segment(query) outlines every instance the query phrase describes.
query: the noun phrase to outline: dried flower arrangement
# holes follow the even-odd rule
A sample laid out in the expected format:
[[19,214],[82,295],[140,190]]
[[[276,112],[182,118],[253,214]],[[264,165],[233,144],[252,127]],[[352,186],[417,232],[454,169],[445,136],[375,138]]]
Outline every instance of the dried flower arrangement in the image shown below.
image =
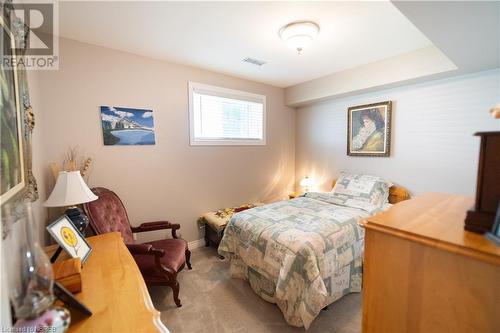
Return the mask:
[[89,174],[90,168],[92,164],[92,159],[89,157],[81,157],[78,150],[78,146],[74,146],[76,147],[69,148],[65,155],[62,164],[62,168],[58,163],[54,162],[50,164],[51,169],[54,177],[54,181],[57,179],[58,175],[61,170],[66,171],[75,171],[80,170],[80,172],[85,181],[88,183]]

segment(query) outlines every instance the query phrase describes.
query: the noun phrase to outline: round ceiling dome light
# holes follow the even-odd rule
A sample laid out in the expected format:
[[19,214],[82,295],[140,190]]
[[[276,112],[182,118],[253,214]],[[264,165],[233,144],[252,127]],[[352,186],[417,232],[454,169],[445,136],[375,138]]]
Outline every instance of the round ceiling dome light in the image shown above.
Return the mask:
[[319,25],[314,22],[310,21],[297,21],[288,24],[281,28],[279,32],[281,39],[285,41],[289,47],[290,47],[298,51],[299,56],[305,47],[307,47],[319,33],[320,28]]

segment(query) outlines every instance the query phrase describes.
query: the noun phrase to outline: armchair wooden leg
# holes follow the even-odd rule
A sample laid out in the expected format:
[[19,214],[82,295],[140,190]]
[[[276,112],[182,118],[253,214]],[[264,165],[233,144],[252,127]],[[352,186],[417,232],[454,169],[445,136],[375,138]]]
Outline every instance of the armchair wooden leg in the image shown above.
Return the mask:
[[171,287],[173,291],[173,295],[174,301],[177,307],[181,307],[182,305],[180,299],[178,298],[179,292],[179,284],[175,276],[175,278],[171,285],[169,286]]
[[186,249],[185,253],[186,261],[187,266],[190,271],[192,268],[190,261],[190,259],[191,253],[189,249]]

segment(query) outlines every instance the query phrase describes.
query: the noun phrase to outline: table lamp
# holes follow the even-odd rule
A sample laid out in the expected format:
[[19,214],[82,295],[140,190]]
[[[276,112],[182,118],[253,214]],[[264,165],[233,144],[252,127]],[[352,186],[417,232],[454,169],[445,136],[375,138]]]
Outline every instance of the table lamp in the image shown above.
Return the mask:
[[79,171],[60,171],[56,183],[48,199],[45,201],[44,206],[49,207],[68,207],[65,213],[70,219],[75,227],[83,234],[83,233],[89,222],[88,217],[76,205],[96,200],[98,198],[88,187],[85,183]]
[[309,192],[310,188],[312,184],[312,182],[310,178],[306,176],[306,177],[301,180],[299,184],[299,185],[305,189],[305,192]]

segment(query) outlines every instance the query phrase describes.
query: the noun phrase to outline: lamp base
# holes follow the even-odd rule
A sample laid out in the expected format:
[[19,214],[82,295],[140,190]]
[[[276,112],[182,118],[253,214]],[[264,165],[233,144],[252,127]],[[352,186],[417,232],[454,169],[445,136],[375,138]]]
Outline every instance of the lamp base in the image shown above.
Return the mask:
[[87,227],[89,223],[89,219],[88,218],[79,207],[69,207],[65,212],[65,213],[69,218],[75,227],[76,228],[85,236],[85,230]]

